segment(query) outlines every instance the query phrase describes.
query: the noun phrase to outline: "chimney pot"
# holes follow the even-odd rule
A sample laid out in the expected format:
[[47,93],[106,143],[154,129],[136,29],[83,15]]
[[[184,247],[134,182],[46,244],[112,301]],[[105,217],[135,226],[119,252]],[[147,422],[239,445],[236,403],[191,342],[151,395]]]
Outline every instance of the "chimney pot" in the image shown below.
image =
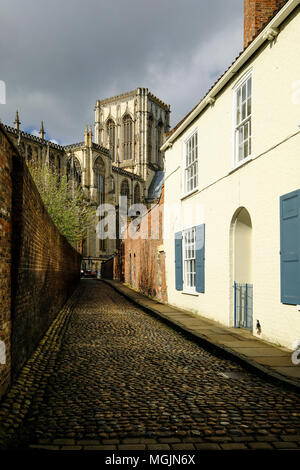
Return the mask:
[[280,9],[288,0],[244,0],[244,47],[246,48],[263,28],[268,22],[276,11]]

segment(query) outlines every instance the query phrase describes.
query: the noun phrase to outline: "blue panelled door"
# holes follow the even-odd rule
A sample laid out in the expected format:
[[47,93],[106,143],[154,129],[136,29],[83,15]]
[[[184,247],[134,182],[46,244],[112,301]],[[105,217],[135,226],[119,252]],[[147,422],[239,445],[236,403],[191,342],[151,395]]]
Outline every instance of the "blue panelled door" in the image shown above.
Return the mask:
[[286,304],[299,305],[300,303],[300,190],[297,190],[285,195],[280,198],[280,239],[281,275],[281,302]]
[[195,227],[196,253],[196,282],[195,284],[196,292],[203,293],[205,292],[205,225],[203,224]]
[[175,280],[176,290],[181,291],[183,290],[183,271],[182,250],[182,232],[179,232],[175,234]]

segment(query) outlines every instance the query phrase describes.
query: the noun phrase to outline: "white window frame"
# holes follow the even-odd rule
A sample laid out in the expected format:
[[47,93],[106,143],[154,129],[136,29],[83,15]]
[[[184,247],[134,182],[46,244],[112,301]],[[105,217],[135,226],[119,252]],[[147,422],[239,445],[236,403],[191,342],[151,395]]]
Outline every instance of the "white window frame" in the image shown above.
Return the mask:
[[196,228],[197,227],[193,226],[182,231],[182,235],[183,251],[182,249],[183,257],[183,293],[196,293]]
[[[182,169],[183,167],[182,178],[182,197],[185,197],[189,195],[198,190],[199,180],[198,174],[199,170],[199,144],[198,129],[195,129],[191,132],[190,132],[183,142],[183,162]],[[196,135],[196,159],[189,165],[187,165],[187,149],[188,143],[192,141],[192,140]],[[186,176],[188,168],[191,168],[194,163],[196,168],[193,178],[196,178],[196,182],[194,186],[190,189],[187,188],[187,180]]]
[[[253,143],[253,74],[251,68],[237,83],[233,89],[233,169],[241,166],[247,162],[252,159]],[[242,92],[242,87],[246,84],[246,94],[248,89],[247,83],[251,79],[251,93],[250,97],[251,113],[238,123],[237,120],[237,115],[238,109],[237,102],[237,98],[239,90]],[[243,140],[242,145],[248,140],[248,147],[250,143],[250,150],[247,156],[239,159],[239,152],[240,146],[239,137],[240,133],[239,132],[242,128],[243,130],[248,129],[248,136]],[[248,94],[244,103],[245,104],[246,112],[247,114],[247,108]]]

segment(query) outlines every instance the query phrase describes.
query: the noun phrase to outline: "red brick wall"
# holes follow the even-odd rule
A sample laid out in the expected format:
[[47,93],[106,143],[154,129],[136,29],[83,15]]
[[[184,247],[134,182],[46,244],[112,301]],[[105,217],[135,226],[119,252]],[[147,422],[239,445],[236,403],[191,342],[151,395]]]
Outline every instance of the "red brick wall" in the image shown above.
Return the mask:
[[1,299],[0,322],[0,338],[6,340],[7,362],[5,366],[0,364],[0,397],[4,393],[11,379],[15,378],[23,365],[33,352],[52,321],[73,290],[79,280],[81,257],[59,232],[49,217],[23,158],[19,155],[16,148],[10,143],[0,126],[0,201],[1,205],[0,222],[1,227],[0,244],[0,293]]
[[0,130],[0,306],[0,341],[4,342],[6,350],[6,364],[0,364],[0,397],[4,394],[10,382],[10,370],[11,366],[10,349],[11,325],[11,232],[12,187],[12,148],[6,137]]
[[282,7],[288,0],[244,0],[244,47],[246,47],[263,28],[271,18],[275,11]]
[[[122,242],[121,259],[124,281],[150,297],[155,297],[164,302],[167,301],[165,273],[165,253],[159,249],[163,243],[163,215],[164,189],[159,202],[148,213],[148,217],[144,217],[141,222],[140,231],[141,234],[147,234],[148,238],[140,238],[135,240],[128,237]],[[158,238],[151,238],[151,226],[156,232]]]

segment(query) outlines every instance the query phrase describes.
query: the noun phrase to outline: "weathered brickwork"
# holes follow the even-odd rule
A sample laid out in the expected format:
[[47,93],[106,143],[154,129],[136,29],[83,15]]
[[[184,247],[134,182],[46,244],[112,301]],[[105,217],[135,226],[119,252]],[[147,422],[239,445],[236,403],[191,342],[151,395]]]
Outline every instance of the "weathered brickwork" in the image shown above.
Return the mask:
[[270,19],[274,13],[284,5],[288,0],[244,0],[244,47],[246,47],[262,29]]
[[18,153],[17,149],[8,139],[5,132],[1,127],[0,132],[0,201],[1,205],[0,222],[1,227],[0,238],[0,293],[1,299],[0,322],[0,339],[5,342],[6,352],[6,364],[0,364],[0,398],[6,390],[11,380],[15,378],[23,365],[32,354],[52,321],[75,287],[79,279],[81,256],[58,231],[49,216],[44,206],[24,160]]
[[165,271],[165,255],[163,247],[163,218],[164,188],[159,201],[159,202],[150,209],[146,217],[143,217],[139,231],[141,236],[137,239],[133,239],[128,235],[122,243],[121,258],[121,271],[123,280],[145,294],[151,297],[155,297],[162,301],[167,302],[166,290]]
[[0,340],[5,344],[6,352],[5,356],[0,361],[0,398],[6,390],[10,381],[10,368],[11,364],[10,359],[11,313],[11,219],[12,197],[12,148],[6,137],[0,130],[0,306]]
[[31,355],[45,332],[54,318],[73,290],[79,279],[80,267],[80,256],[59,232],[50,218],[44,206],[24,160],[18,157],[15,163],[14,178],[13,233],[14,250],[13,255],[13,301],[12,310],[13,318],[12,341],[12,375],[16,375],[24,363]]

